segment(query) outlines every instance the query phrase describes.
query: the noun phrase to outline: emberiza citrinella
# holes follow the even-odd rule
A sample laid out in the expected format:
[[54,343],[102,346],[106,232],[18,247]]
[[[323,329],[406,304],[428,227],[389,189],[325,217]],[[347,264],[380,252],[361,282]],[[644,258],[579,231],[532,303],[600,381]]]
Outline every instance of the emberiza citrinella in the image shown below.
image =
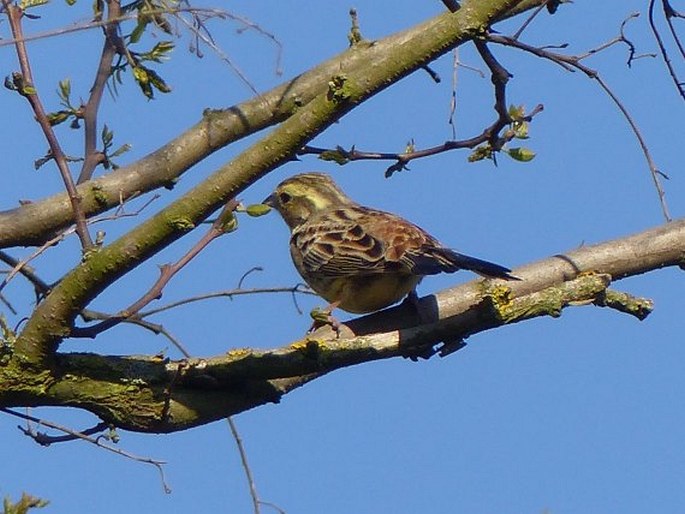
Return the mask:
[[397,302],[412,292],[424,276],[467,269],[488,277],[516,279],[506,267],[461,254],[445,247],[425,231],[397,215],[359,205],[347,196],[328,175],[321,173],[307,173],[297,175],[282,182],[263,203],[277,209],[291,230],[290,248],[292,259],[301,276],[314,291],[330,303],[329,310],[339,308],[352,313],[370,313]]

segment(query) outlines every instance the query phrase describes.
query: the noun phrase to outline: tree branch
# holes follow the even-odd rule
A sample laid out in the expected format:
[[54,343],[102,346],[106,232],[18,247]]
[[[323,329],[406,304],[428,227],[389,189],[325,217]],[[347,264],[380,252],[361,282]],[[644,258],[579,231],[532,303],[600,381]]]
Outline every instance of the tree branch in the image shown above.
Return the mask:
[[[284,121],[318,96],[326,93],[331,77],[342,72],[358,76],[362,82],[369,69],[388,70],[383,88],[411,73],[458,45],[493,22],[502,20],[544,3],[547,0],[490,0],[486,1],[467,1],[457,13],[445,13],[417,26],[371,43],[357,45],[262,95],[240,104],[225,109],[205,111],[199,122],[157,150],[136,162],[77,187],[84,213],[89,216],[106,211],[132,196],[163,187],[171,187],[182,174],[215,151],[256,132]],[[0,247],[40,245],[54,233],[70,225],[75,220],[66,195],[60,194],[0,213]]]
[[352,50],[363,47],[366,59],[365,66],[355,69],[339,69],[325,80],[325,90],[297,110],[297,116],[291,116],[271,132],[215,172],[207,179],[154,216],[107,246],[89,253],[83,261],[63,278],[37,307],[17,339],[16,351],[28,360],[46,366],[62,339],[71,333],[75,317],[94,298],[116,280],[194,228],[225,203],[255,181],[292,158],[296,151],[356,106],[456,46],[470,39],[511,6],[512,1],[502,0],[485,3],[472,0],[465,3],[457,13],[439,16],[405,33],[389,37],[381,42],[355,45]]
[[211,422],[269,402],[277,402],[284,394],[331,371],[365,362],[394,357],[426,357],[438,353],[445,355],[459,347],[465,338],[489,329],[547,315],[557,317],[567,306],[615,303],[632,304],[630,298],[619,298],[607,289],[609,282],[669,266],[682,266],[685,253],[685,220],[679,220],[635,235],[581,248],[515,269],[520,282],[476,280],[421,299],[419,303],[420,315],[412,305],[404,304],[345,323],[339,340],[328,327],[286,346],[272,350],[234,349],[223,355],[211,358],[171,361],[157,357],[122,356],[100,356],[92,354],[57,354],[51,370],[27,368],[23,360],[15,358],[0,369],[0,406],[67,405],[89,410],[115,426],[137,431],[158,433],[175,431]]
[[106,84],[112,73],[112,62],[117,53],[116,47],[112,40],[119,37],[118,33],[119,27],[118,23],[112,22],[121,16],[120,2],[116,1],[106,2],[108,12],[107,16],[109,23],[103,26],[104,38],[102,51],[93,85],[91,88],[89,97],[83,109],[84,131],[84,159],[77,183],[80,184],[90,180],[97,166],[103,162],[103,154],[97,151],[97,118],[100,104]]
[[23,15],[23,9],[7,0],[2,0],[8,17],[13,37],[16,41],[15,46],[21,70],[21,74],[14,74],[15,86],[20,94],[26,98],[31,106],[36,120],[41,128],[50,148],[50,155],[55,162],[61,176],[69,199],[70,215],[75,220],[77,233],[84,251],[90,249],[93,244],[87,228],[86,219],[80,197],[72,178],[65,155],[49,121],[41,101],[35,89],[31,68],[25,44],[22,40],[22,32],[21,19]]
[[517,48],[551,61],[569,71],[578,70],[582,72],[589,78],[595,80],[619,110],[631,129],[639,145],[647,164],[655,188],[657,192],[662,213],[666,221],[670,221],[671,217],[665,197],[665,192],[661,184],[661,178],[669,178],[657,166],[639,127],[629,111],[619,98],[602,78],[597,71],[583,64],[581,60],[589,55],[581,56],[569,56],[549,51],[543,48],[535,47],[521,42],[510,37],[490,34],[487,40],[500,44]]

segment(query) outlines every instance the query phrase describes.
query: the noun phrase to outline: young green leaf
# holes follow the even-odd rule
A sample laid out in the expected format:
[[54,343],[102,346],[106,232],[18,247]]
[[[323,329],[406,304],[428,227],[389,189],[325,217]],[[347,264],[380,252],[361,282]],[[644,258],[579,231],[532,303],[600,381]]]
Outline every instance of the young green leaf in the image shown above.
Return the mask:
[[255,217],[259,217],[269,213],[272,209],[268,205],[262,204],[253,204],[245,207],[245,212],[250,216]]
[[504,151],[512,158],[520,162],[528,162],[534,159],[536,155],[532,150],[522,147],[517,148],[511,148]]

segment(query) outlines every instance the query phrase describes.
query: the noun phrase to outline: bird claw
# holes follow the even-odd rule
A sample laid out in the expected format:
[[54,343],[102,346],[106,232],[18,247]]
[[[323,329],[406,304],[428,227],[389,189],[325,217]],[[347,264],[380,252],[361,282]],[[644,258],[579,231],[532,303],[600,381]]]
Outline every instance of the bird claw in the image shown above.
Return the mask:
[[427,312],[426,308],[422,306],[418,295],[415,288],[407,294],[402,303],[408,305],[414,309],[419,319],[420,324],[428,324],[436,321],[429,311]]
[[324,326],[329,326],[336,332],[336,337],[340,337],[341,324],[332,314],[333,309],[330,307],[323,309],[318,307],[313,309],[310,313],[313,322],[307,333],[310,333]]

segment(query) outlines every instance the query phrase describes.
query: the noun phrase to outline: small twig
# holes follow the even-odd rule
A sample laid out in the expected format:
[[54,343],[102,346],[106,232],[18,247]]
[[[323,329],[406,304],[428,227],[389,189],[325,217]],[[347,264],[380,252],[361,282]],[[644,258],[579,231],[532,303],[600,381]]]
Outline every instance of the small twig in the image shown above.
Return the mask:
[[[216,45],[212,38],[201,32],[196,32],[196,37],[200,39],[203,43],[213,50],[217,54],[221,60],[225,62],[246,86],[251,90],[254,95],[259,95],[259,92],[239,66],[233,62],[229,55]],[[177,17],[181,22],[186,25],[189,30],[192,30],[192,24],[182,17]]]
[[[7,274],[7,276],[18,271],[33,285],[37,303],[50,292],[51,286],[45,282],[25,263],[18,260],[3,251],[0,251],[0,260],[12,267]],[[18,314],[17,312],[5,297],[0,293],[0,299],[14,315]],[[0,291],[7,285],[7,277],[0,284]]]
[[283,74],[282,62],[283,45],[272,33],[267,31],[258,24],[245,17],[227,11],[214,8],[201,8],[189,7],[184,9],[173,9],[168,12],[176,17],[180,19],[180,13],[189,12],[193,19],[193,25],[192,32],[195,36],[196,42],[194,51],[200,58],[202,55],[199,51],[199,45],[197,44],[200,40],[198,33],[203,32],[213,43],[213,39],[205,25],[205,20],[213,18],[228,19],[244,26],[236,32],[242,33],[248,30],[252,30],[271,41],[277,47],[275,73],[279,76]]
[[[100,440],[100,438],[95,438],[80,432],[75,431],[67,427],[45,420],[41,419],[9,409],[0,407],[1,411],[19,418],[63,432],[69,435],[75,439],[81,439],[120,456],[139,462],[155,466],[159,471],[163,488],[166,493],[172,492],[167,484],[162,466],[167,463],[165,461],[157,460],[147,457],[142,457],[121,449],[104,444]],[[32,434],[20,426],[19,429],[27,435],[33,438]]]
[[657,168],[644,138],[638,126],[625,106],[599,75],[597,71],[583,64],[577,56],[568,56],[523,43],[507,36],[491,34],[487,38],[493,42],[507,46],[514,47],[550,61],[570,71],[575,70],[581,71],[588,77],[595,80],[618,108],[629,125],[638,142],[646,161],[658,195],[662,213],[666,221],[672,221],[665,198],[665,193],[661,184],[660,177],[669,178]]
[[[205,20],[212,18],[228,19],[244,26],[239,31],[253,30],[260,35],[269,39],[277,47],[276,60],[276,75],[282,75],[282,44],[275,36],[247,18],[233,14],[225,10],[213,8],[183,7],[173,7],[175,8],[146,9],[146,15],[150,16],[168,14],[177,18],[195,36],[196,42],[201,41],[206,44],[223,60],[228,64],[245,84],[257,94],[247,77],[237,68],[227,54],[218,47],[205,27]],[[0,40],[0,47],[8,45],[55,37],[70,33],[115,25],[128,20],[134,20],[138,18],[138,12],[130,12],[116,17],[112,16],[105,20],[96,20],[86,23],[57,29],[27,36],[19,35],[7,40]],[[190,22],[180,15],[188,13],[193,17],[193,22]],[[202,57],[201,53],[195,49],[190,49],[200,57]],[[2,0],[4,4],[10,0]]]
[[672,36],[677,47],[681,55],[681,58],[685,58],[685,48],[682,43],[678,35],[672,22],[672,18],[676,18],[685,19],[685,15],[675,10],[670,4],[669,0],[662,0],[664,14]]
[[[665,45],[662,39],[654,19],[654,12],[655,0],[650,0],[648,11],[649,24],[658,46],[662,59],[668,70],[670,76],[678,92],[683,100],[685,100],[685,88],[682,83],[678,78],[677,73],[672,64]],[[683,50],[672,26],[670,19],[669,13],[674,12],[666,0],[662,0],[662,5],[671,31],[676,39],[682,55]]]
[[[0,291],[19,273],[23,273],[23,269],[30,262],[40,255],[46,250],[52,246],[57,244],[67,236],[75,232],[75,225],[64,230],[32,252],[30,255],[21,261],[17,260],[10,272],[0,284]],[[124,205],[136,196],[132,196],[125,202],[122,201],[114,214],[101,216],[87,220],[87,224],[93,224],[116,220],[121,218],[137,216],[153,202],[161,196],[159,194],[155,194],[150,198],[140,207],[134,211],[129,213],[124,211]],[[54,285],[45,284],[50,290]]]
[[[280,63],[282,44],[275,36],[247,18],[237,15],[225,10],[214,8],[190,7],[170,7],[166,8],[145,10],[146,14],[150,16],[168,14],[175,16],[181,14],[188,13],[196,17],[203,24],[205,19],[216,18],[233,20],[245,27],[239,31],[252,30],[271,40],[279,49],[278,58],[280,68]],[[106,19],[96,19],[89,22],[51,30],[18,38],[0,40],[0,47],[13,45],[19,42],[27,42],[61,36],[67,34],[99,28],[131,20],[136,20],[140,14],[135,11]],[[2,0],[4,4],[7,0]]]
[[[469,148],[473,148],[490,140],[493,134],[497,134],[497,129],[502,127],[500,120],[483,130],[481,134],[468,139],[453,141],[447,141],[440,145],[424,149],[401,153],[377,152],[371,152],[361,151],[353,147],[349,150],[339,147],[332,149],[309,146],[303,147],[298,153],[298,155],[314,154],[327,156],[325,154],[335,153],[341,155],[343,159],[347,161],[366,160],[394,160],[405,165],[411,161],[420,158],[434,155],[456,149]],[[529,122],[532,118],[543,110],[543,105],[538,105],[521,119]]]
[[451,90],[448,123],[450,125],[452,134],[452,140],[456,140],[457,134],[455,119],[455,115],[457,107],[457,96],[458,74],[459,55],[457,47],[451,52],[453,53],[452,72]]
[[[103,26],[104,42],[93,85],[91,88],[89,97],[83,108],[84,134],[84,159],[77,183],[80,184],[86,181],[90,180],[97,166],[103,162],[103,154],[97,150],[97,117],[103,93],[112,72],[112,63],[117,53],[117,49],[113,41],[120,37],[118,33],[119,26],[116,21]],[[121,17],[121,9],[119,1],[106,2],[108,10],[108,20],[111,21]]]
[[523,23],[519,29],[511,36],[514,39],[519,39],[524,31],[547,5],[545,2],[533,10],[533,11],[527,19]]
[[126,212],[125,206],[140,195],[136,191],[124,201],[120,194],[120,202],[117,208],[113,214],[102,215],[88,220],[88,224],[94,224],[118,220],[123,218],[136,217],[155,201],[161,197],[161,194],[156,193],[149,198],[137,209],[131,212]]
[[285,514],[285,511],[276,505],[270,502],[263,501],[259,499],[254,479],[247,458],[247,453],[244,447],[243,442],[236,425],[232,417],[227,417],[227,421],[233,437],[236,443],[241,461],[242,466],[244,470],[248,484],[253,505],[254,514],[261,514],[260,505],[268,506],[276,510],[281,514]]
[[430,77],[433,81],[437,84],[441,83],[441,79],[442,80],[440,76],[437,72],[427,65],[423,65],[422,68]]
[[455,140],[457,136],[457,132],[455,120],[455,115],[458,103],[457,100],[458,70],[461,67],[474,72],[478,74],[481,78],[485,78],[483,71],[475,67],[467,65],[459,60],[459,48],[455,48],[452,52],[453,53],[452,72],[451,90],[448,123],[451,127],[452,139]]
[[593,303],[598,306],[612,308],[620,312],[632,315],[642,322],[654,309],[654,303],[652,299],[636,297],[627,293],[613,290],[607,289],[602,296],[598,297]]
[[90,249],[93,245],[86,222],[86,217],[81,204],[81,199],[74,182],[64,153],[53,129],[49,121],[41,101],[35,89],[31,68],[26,47],[23,41],[23,32],[21,21],[23,14],[22,8],[14,4],[9,0],[2,0],[10,25],[21,70],[20,76],[15,77],[20,83],[18,87],[19,93],[27,99],[49,145],[51,154],[57,166],[68,194],[74,215],[77,233],[84,251]]
[[120,197],[120,202],[114,214],[100,216],[96,218],[93,218],[88,222],[93,224],[108,221],[118,220],[118,219],[137,216],[155,201],[161,197],[161,194],[156,193],[149,198],[137,209],[131,212],[125,212],[125,205],[138,196],[138,193],[134,193],[125,200]]
[[663,215],[667,222],[672,220],[665,197],[665,192],[661,183],[660,177],[668,179],[668,176],[659,170],[654,161],[648,146],[637,124],[630,113],[620,100],[598,74],[595,79],[620,110],[631,128],[639,144],[648,165],[653,182],[658,195]]
[[[13,268],[12,271],[16,269],[33,285],[37,295],[46,295],[52,287],[41,279],[34,271],[31,267],[8,254],[4,251],[0,251],[0,260]],[[0,289],[4,286],[4,282],[0,288]]]
[[350,47],[351,47],[364,41],[364,39],[361,32],[357,10],[354,8],[350,8],[349,13],[351,24],[350,30],[348,34],[348,39]]
[[17,315],[18,311],[14,308],[10,301],[1,293],[0,294],[0,302],[2,302],[13,315]]
[[242,290],[242,285],[244,280],[251,274],[255,272],[259,272],[263,271],[263,267],[255,266],[250,269],[244,273],[241,277],[238,282],[237,288]]
[[75,227],[73,226],[62,231],[32,252],[28,257],[17,262],[17,263],[0,284],[0,291],[2,291],[6,286],[17,274],[21,272],[24,267],[30,262],[39,256],[49,248],[64,239],[66,236],[75,232]]
[[289,287],[275,287],[263,288],[237,289],[208,293],[173,302],[163,306],[138,313],[138,318],[145,318],[158,313],[180,306],[208,299],[226,297],[231,298],[235,296],[269,293],[290,293],[294,295],[299,294],[316,295],[313,291],[303,284],[296,284],[295,286]]
[[[440,145],[421,150],[411,149],[402,153],[370,152],[359,151],[353,146],[349,151],[339,146],[334,149],[319,148],[307,145],[298,151],[297,155],[314,154],[318,155],[321,159],[334,161],[341,165],[354,160],[395,160],[394,164],[388,167],[385,174],[387,178],[395,172],[406,169],[409,162],[415,159],[434,155],[459,148],[473,148],[488,142],[493,153],[499,151],[511,140],[517,135],[512,131],[500,136],[502,129],[513,122],[507,107],[506,96],[506,85],[511,75],[496,59],[483,40],[475,40],[475,44],[481,56],[491,72],[491,78],[495,91],[495,109],[498,116],[497,120],[479,135],[469,139],[448,141]],[[538,105],[528,114],[522,117],[521,121],[530,122],[534,116],[543,110],[543,105]],[[453,108],[455,104],[455,97],[453,96]]]
[[[80,439],[80,437],[69,433],[62,436],[51,436],[43,432],[34,431],[30,424],[31,422],[27,420],[27,428],[18,427],[23,433],[31,438],[40,445],[46,447],[58,443],[69,442]],[[96,434],[105,431],[109,426],[107,423],[101,422],[90,428],[76,432],[78,434],[88,436]]]
[[216,238],[232,230],[234,226],[231,222],[235,210],[239,204],[236,200],[229,200],[221,214],[205,234],[187,253],[174,263],[161,266],[160,271],[160,276],[151,289],[130,306],[111,317],[93,326],[87,327],[79,327],[72,329],[71,337],[94,337],[100,333],[113,327],[127,319],[138,315],[139,311],[153,301],[160,298],[165,287],[171,279]]
[[[184,357],[191,358],[192,356],[181,342],[167,329],[161,324],[155,323],[140,319],[140,317],[131,317],[121,321],[127,323],[141,327],[157,335],[161,335],[167,338],[181,353]],[[84,321],[105,320],[112,318],[112,314],[105,313],[88,309],[84,309],[79,313]]]
[[270,507],[275,510],[280,514],[286,514],[286,511],[273,503],[265,501],[260,500],[259,502],[261,506],[262,505]]
[[247,479],[254,510],[254,514],[260,514],[260,503],[257,492],[251,469],[247,460],[247,455],[239,433],[233,419],[229,416],[227,420],[230,429],[237,446],[243,468]]
[[[397,161],[386,169],[386,176],[406,168],[409,162],[416,159],[431,156],[453,150],[467,148],[474,148],[484,143],[495,141],[492,149],[500,149],[516,135],[512,132],[501,137],[497,136],[506,123],[502,118],[498,118],[493,124],[483,130],[481,134],[468,139],[447,141],[440,145],[419,150],[414,150],[401,153],[360,151],[353,146],[349,151],[339,146],[333,149],[316,147],[307,145],[298,151],[297,155],[305,155],[310,154],[319,155],[322,160],[332,160],[340,164],[344,164],[351,161],[364,160],[386,160]],[[545,108],[539,103],[527,114],[521,117],[521,121],[529,122]]]
[[628,22],[640,16],[640,12],[634,12],[626,17],[621,24],[618,36],[602,44],[595,48],[589,50],[585,53],[574,57],[579,61],[590,57],[619,43],[624,43],[628,48],[627,66],[631,67],[633,61],[639,58],[650,56],[655,57],[655,54],[643,54],[636,57],[636,46],[625,35],[625,28]]
[[501,125],[499,129],[493,132],[491,136],[491,143],[495,149],[499,149],[495,146],[497,143],[497,135],[501,129],[512,121],[507,109],[506,94],[506,86],[509,80],[512,76],[496,59],[487,47],[486,43],[480,40],[474,40],[475,46],[485,63],[491,71],[491,80],[495,89],[495,110],[499,116],[497,123]]
[[629,50],[626,64],[629,68],[632,67],[632,63],[633,61],[646,56],[651,57],[656,57],[656,54],[652,53],[646,54],[636,55],[636,47],[634,43],[629,39],[625,35],[625,29],[629,21],[640,16],[640,12],[635,12],[630,15],[621,23],[619,36],[621,40],[627,45]]

